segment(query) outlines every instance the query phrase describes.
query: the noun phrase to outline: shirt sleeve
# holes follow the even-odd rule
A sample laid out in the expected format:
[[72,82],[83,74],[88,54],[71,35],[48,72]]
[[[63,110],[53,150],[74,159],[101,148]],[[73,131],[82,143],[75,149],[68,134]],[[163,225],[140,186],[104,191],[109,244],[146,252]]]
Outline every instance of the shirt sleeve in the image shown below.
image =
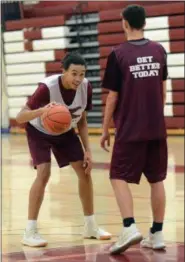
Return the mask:
[[38,87],[32,96],[30,97],[29,98],[26,105],[32,110],[34,110],[44,106],[48,104],[49,102],[50,104],[50,96],[48,87],[45,84],[41,83],[38,86]]
[[107,63],[106,67],[102,84],[102,87],[109,90],[117,92],[119,92],[121,87],[122,81],[122,73],[119,66],[116,56],[115,52],[113,50],[108,57],[107,62]]
[[89,111],[92,110],[92,86],[90,82],[88,82],[87,90],[88,88],[87,93],[87,105],[85,111]]

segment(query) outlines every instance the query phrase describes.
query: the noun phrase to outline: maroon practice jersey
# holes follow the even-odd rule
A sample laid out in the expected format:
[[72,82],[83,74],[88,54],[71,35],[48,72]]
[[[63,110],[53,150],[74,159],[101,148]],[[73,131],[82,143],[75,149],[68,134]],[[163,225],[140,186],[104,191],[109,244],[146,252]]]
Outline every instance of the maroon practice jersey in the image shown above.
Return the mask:
[[114,119],[116,130],[116,137],[117,141],[122,141],[126,142],[131,141],[140,141],[162,139],[166,137],[166,131],[164,115],[163,90],[163,81],[167,79],[167,70],[166,53],[163,47],[159,43],[151,41],[147,39],[142,39],[138,40],[125,42],[114,49],[108,57],[107,65],[103,81],[103,87],[105,88],[119,93],[117,105],[114,114]]

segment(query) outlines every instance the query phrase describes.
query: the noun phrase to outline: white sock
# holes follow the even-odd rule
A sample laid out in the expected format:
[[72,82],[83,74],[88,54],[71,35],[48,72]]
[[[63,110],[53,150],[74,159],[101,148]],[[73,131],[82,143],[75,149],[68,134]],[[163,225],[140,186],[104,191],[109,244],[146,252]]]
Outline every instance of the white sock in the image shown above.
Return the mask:
[[34,229],[38,228],[37,227],[37,220],[28,220],[26,230],[28,231]]
[[96,225],[95,216],[93,215],[89,216],[84,216],[85,225],[86,224],[91,224]]

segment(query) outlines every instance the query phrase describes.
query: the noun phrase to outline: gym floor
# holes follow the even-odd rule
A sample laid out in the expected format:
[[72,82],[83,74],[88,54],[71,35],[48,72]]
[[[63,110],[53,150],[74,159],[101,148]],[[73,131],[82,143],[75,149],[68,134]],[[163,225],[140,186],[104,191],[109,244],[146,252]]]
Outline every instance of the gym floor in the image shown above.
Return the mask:
[[[132,247],[123,254],[119,256],[110,256],[108,253],[109,246],[114,242],[122,227],[122,221],[108,177],[110,160],[111,154],[103,151],[99,145],[99,136],[90,136],[92,148],[94,167],[92,173],[94,188],[94,192],[95,210],[98,224],[114,235],[111,241],[83,240],[81,234],[83,227],[83,215],[80,202],[78,196],[77,179],[71,167],[66,167],[61,170],[58,167],[53,157],[52,162],[52,175],[47,187],[44,201],[40,213],[38,223],[39,227],[39,231],[49,243],[47,247],[43,248],[32,248],[22,246],[20,242],[25,228],[27,218],[28,196],[30,187],[35,177],[36,173],[30,164],[30,158],[25,135],[3,135],[2,140],[2,262],[6,261],[10,262],[17,261],[43,261],[80,262],[84,261],[91,262],[115,262],[119,261],[128,262],[165,262],[169,261],[174,262],[184,262],[184,146],[184,142],[183,137],[168,137],[169,153],[169,157],[168,176],[165,182],[167,202],[164,229],[164,234],[167,245],[166,251],[162,252],[158,252],[146,249],[140,249],[138,245]],[[152,222],[152,215],[150,207],[150,190],[145,178],[143,177],[140,185],[131,185],[134,200],[136,223],[145,237]]]

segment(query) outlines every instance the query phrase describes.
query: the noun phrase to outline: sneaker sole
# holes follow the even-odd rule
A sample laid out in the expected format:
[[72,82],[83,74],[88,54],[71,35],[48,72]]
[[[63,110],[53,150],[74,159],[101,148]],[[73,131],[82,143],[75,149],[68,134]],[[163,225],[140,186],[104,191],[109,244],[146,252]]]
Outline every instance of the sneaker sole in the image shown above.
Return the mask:
[[150,245],[142,246],[141,244],[141,248],[144,248],[156,250],[163,250],[167,247],[164,245],[154,247]]
[[135,238],[130,241],[125,245],[124,245],[119,248],[115,250],[110,252],[111,255],[116,255],[121,253],[127,250],[130,246],[135,245],[141,242],[143,238],[142,236],[139,236]]
[[153,247],[153,250],[162,250],[166,248],[166,246],[165,245],[161,246]]
[[43,243],[35,245],[31,245],[25,242],[20,242],[23,244],[21,245],[32,247],[43,247],[47,246],[48,243]]
[[113,237],[111,236],[102,236],[98,238],[97,238],[93,236],[89,237],[84,237],[84,239],[91,239],[104,240],[109,240]]

